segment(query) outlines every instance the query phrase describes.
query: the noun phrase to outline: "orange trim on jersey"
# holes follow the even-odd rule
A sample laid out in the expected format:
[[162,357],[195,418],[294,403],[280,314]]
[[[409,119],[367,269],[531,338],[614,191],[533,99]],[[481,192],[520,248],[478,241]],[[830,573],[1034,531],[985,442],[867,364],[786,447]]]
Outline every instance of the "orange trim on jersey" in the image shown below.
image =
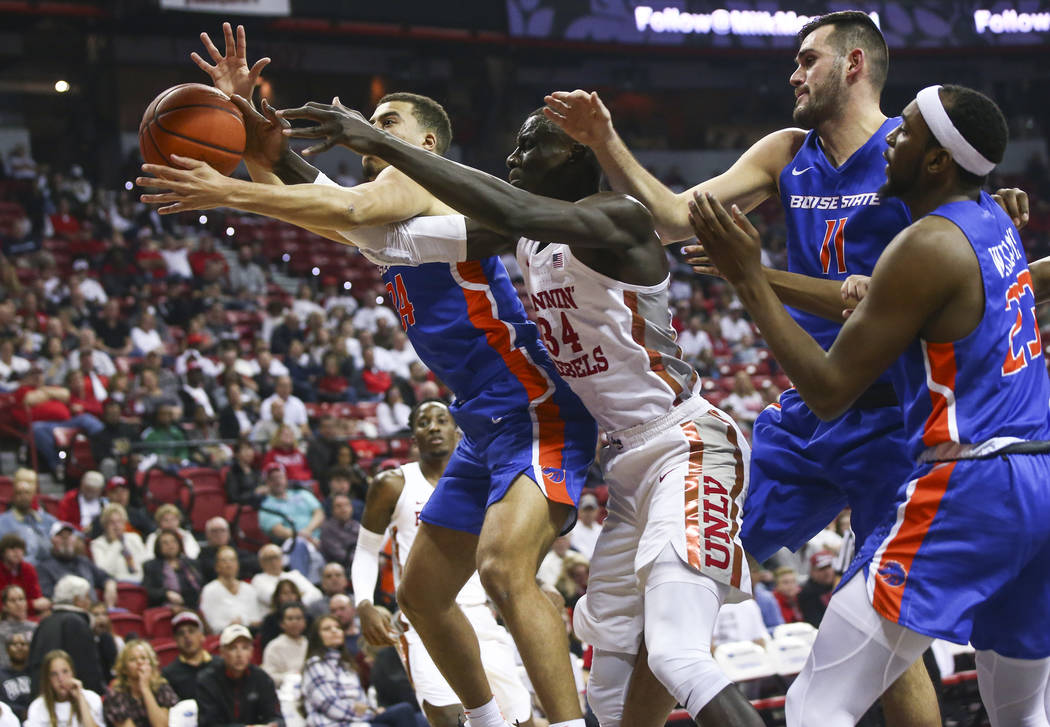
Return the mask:
[[730,493],[730,504],[729,533],[734,551],[731,584],[735,587],[740,588],[742,576],[742,566],[745,556],[741,546],[736,542],[740,524],[738,500],[744,487],[745,481],[743,456],[740,448],[736,429],[732,422],[721,415],[717,409],[707,412],[727,425],[727,442],[734,448],[735,470],[735,481]]
[[[473,325],[484,332],[488,343],[502,358],[509,371],[523,387],[530,402],[536,402],[550,392],[552,383],[521,349],[513,347],[507,325],[493,316],[493,302],[485,291],[460,286],[467,305],[468,317]],[[567,475],[564,468],[565,424],[558,405],[549,398],[533,406],[537,429],[535,434],[538,439],[538,462],[542,479],[541,485],[550,501],[573,505],[565,482]],[[479,260],[457,264],[457,271],[463,281],[488,288],[490,283]]]
[[408,641],[403,631],[399,634],[398,641],[398,646],[397,650],[402,662],[411,687],[412,686],[414,690],[414,682],[412,676],[410,660],[410,650]]
[[[683,391],[683,387],[666,371],[662,362],[662,353],[649,348],[645,344],[645,318],[638,313],[637,293],[633,291],[623,291],[623,299],[625,304],[632,313],[631,330],[632,340],[646,352],[648,357],[650,370],[663,380],[671,389],[677,398]],[[696,383],[696,373],[694,369],[694,375],[690,383]]]
[[873,606],[882,616],[897,623],[900,617],[902,600],[911,566],[934,520],[957,462],[952,462],[940,465],[916,480],[915,487],[904,508],[904,513],[897,532],[885,546],[874,574]]
[[688,469],[684,482],[684,514],[687,551],[689,565],[697,570],[701,569],[701,529],[699,507],[699,493],[703,458],[704,444],[695,423],[690,421],[682,425],[682,430],[689,444],[689,456]]
[[[954,441],[949,423],[950,415],[949,407],[954,404],[956,369],[954,354],[954,344],[950,342],[942,343],[926,342],[926,354],[930,380],[926,382],[930,393],[932,408],[931,412],[925,423],[923,433],[923,443],[929,447],[943,442]],[[936,391],[929,385],[930,381],[952,392],[953,400],[949,401],[943,392]]]

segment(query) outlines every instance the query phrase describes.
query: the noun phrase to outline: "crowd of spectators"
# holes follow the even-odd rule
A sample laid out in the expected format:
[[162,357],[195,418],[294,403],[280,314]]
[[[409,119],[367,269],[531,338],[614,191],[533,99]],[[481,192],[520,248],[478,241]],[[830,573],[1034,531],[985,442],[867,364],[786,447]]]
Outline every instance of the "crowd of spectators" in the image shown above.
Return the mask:
[[[377,705],[367,694],[371,671],[391,660],[362,648],[347,580],[367,488],[374,471],[411,457],[407,413],[421,399],[448,395],[413,352],[373,268],[357,265],[351,253],[279,224],[214,213],[189,220],[159,217],[127,192],[98,189],[78,168],[62,173],[37,166],[22,148],[7,157],[7,179],[0,181],[0,412],[10,413],[1,475],[12,480],[6,510],[0,516],[0,699],[24,720],[75,716],[79,724],[157,724],[180,699],[197,700],[201,724],[281,720],[283,697],[300,694],[312,725],[369,722],[386,706],[384,724],[414,724],[419,709],[400,700]],[[683,356],[703,375],[705,392],[748,430],[757,415],[787,384],[728,287],[714,278],[698,278],[677,258],[672,265],[672,314]],[[715,636],[761,641],[781,622],[819,623],[836,577],[832,565],[844,526],[838,521],[796,556],[752,568],[757,600],[726,611]],[[600,528],[607,494],[596,469],[573,532],[555,541],[538,574],[553,599],[571,608],[586,591],[589,563]],[[219,474],[223,501],[239,512],[257,510],[261,542],[251,542],[225,512],[194,528],[185,500],[158,503],[142,485],[155,472],[177,475],[196,468]],[[169,609],[171,633],[159,641],[115,628],[122,588],[141,586],[147,609]],[[1050,207],[1037,199],[1025,242],[1032,257],[1050,253]],[[783,225],[775,210],[760,208],[755,221],[770,243],[769,264],[783,265]],[[327,251],[328,260],[306,269],[295,261],[310,245]],[[394,605],[388,579],[374,600]],[[532,304],[519,282],[520,298],[529,312]],[[380,679],[400,679],[385,665]]]

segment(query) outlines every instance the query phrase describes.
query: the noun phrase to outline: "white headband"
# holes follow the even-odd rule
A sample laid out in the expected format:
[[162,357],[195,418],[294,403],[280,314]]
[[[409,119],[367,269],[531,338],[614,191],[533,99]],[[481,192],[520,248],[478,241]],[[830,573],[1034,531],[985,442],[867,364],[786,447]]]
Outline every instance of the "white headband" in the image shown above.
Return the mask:
[[939,97],[940,84],[922,89],[916,96],[916,102],[920,112],[937,141],[950,152],[956,163],[968,172],[982,177],[990,173],[996,165],[987,159],[964,138],[951,121]]

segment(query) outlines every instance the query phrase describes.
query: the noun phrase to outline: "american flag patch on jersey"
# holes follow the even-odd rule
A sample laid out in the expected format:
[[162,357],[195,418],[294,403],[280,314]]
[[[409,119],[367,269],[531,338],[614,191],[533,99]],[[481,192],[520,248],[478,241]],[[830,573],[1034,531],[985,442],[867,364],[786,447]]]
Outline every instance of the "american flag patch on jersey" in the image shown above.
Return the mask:
[[555,269],[559,269],[564,268],[564,254],[561,252],[555,252],[552,257],[552,264]]

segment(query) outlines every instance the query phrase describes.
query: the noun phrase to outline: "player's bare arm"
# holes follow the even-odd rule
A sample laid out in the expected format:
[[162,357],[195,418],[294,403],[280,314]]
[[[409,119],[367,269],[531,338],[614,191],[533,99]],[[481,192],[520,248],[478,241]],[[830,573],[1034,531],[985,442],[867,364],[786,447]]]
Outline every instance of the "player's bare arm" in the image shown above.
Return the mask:
[[[828,353],[790,317],[774,293],[760,264],[760,236],[736,208],[731,216],[716,199],[698,194],[692,206],[692,218],[698,236],[761,330],[775,357],[790,377],[807,405],[822,419],[829,420],[841,415],[905,350],[918,335],[931,340],[953,340],[969,332],[980,319],[983,294],[966,311],[973,318],[944,316],[945,305],[974,296],[976,256],[954,226],[940,218],[926,218],[906,229],[887,248],[877,263],[868,294],[848,320]],[[929,270],[937,270],[939,275],[931,276]]]
[[[295,137],[325,139],[309,151],[313,154],[339,144],[363,154],[377,156],[400,170],[443,202],[484,227],[508,237],[524,236],[539,240],[576,246],[621,249],[645,243],[653,237],[649,212],[638,202],[622,195],[606,193],[592,196],[577,204],[534,195],[495,177],[449,160],[410,144],[373,126],[359,113],[335,106],[316,105],[308,113],[292,114],[281,112],[288,118],[307,118],[320,122],[316,127],[289,130],[288,134]],[[472,257],[480,251],[468,245],[468,252]]]
[[[813,277],[787,271],[764,267],[764,272],[769,283],[783,304],[838,322],[859,303],[860,298],[847,295],[845,284],[836,280]],[[695,273],[723,277],[706,253],[701,243],[683,247],[687,263],[693,266]]]
[[805,137],[802,129],[784,129],[766,136],[749,149],[729,170],[680,194],[676,194],[646,170],[631,153],[613,127],[610,114],[597,94],[578,90],[571,92],[555,92],[545,98],[545,115],[576,140],[589,146],[593,149],[614,190],[637,197],[652,212],[656,228],[664,244],[682,241],[694,236],[689,220],[688,204],[695,191],[710,192],[730,204],[736,204],[745,211],[749,211],[769,197],[778,194],[777,182],[780,172],[792,159]]
[[[378,475],[369,486],[364,510],[362,514],[361,523],[363,529],[380,536],[385,533],[390,524],[396,504],[403,490],[405,482],[403,474],[398,470],[389,470]],[[355,593],[355,598],[367,600],[358,600],[357,607],[363,634],[367,641],[374,646],[392,645],[394,642],[390,634],[393,628],[388,617],[375,608],[368,596]]]

